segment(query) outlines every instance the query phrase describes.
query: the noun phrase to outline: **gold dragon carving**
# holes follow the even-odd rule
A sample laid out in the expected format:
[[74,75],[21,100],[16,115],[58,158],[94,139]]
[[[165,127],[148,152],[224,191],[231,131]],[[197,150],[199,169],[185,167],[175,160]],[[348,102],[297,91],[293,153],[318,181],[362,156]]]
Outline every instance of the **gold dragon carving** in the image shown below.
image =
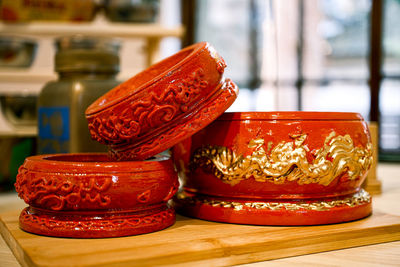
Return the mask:
[[[248,147],[254,149],[253,153],[245,157],[237,154],[229,148],[218,146],[205,145],[195,151],[191,158],[190,167],[193,170],[199,167],[208,172],[211,172],[222,181],[231,185],[235,185],[241,181],[252,177],[259,182],[264,182],[268,181],[277,184],[281,184],[287,181],[296,181],[299,185],[315,183],[327,186],[338,176],[347,173],[348,180],[354,180],[365,174],[371,166],[373,160],[372,153],[372,144],[368,143],[365,147],[355,147],[352,138],[347,134],[343,136],[339,135],[337,136],[335,132],[331,132],[326,138],[323,147],[315,151],[311,152],[305,143],[308,134],[289,135],[294,140],[290,142],[281,142],[273,148],[271,141],[267,145],[267,151],[264,147],[265,139],[256,139],[250,141]],[[307,158],[307,152],[312,154],[313,162],[309,162]]]

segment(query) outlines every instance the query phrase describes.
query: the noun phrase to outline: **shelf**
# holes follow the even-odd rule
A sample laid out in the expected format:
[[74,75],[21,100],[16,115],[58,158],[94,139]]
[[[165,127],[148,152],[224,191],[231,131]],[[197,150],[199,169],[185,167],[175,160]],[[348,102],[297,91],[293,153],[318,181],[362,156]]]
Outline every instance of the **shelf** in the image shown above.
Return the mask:
[[[20,70],[15,70],[14,72],[8,71],[4,71],[0,72],[0,83],[10,82],[13,83],[45,83],[49,81],[57,79],[57,75],[53,74],[50,73],[46,74],[31,72],[24,72]],[[2,92],[4,88],[0,88],[0,92]]]
[[159,24],[150,23],[148,24],[108,23],[110,22],[96,23],[98,22],[90,23],[65,23],[33,22],[35,23],[19,24],[10,24],[0,23],[0,33],[3,35],[16,35],[14,34],[30,36],[50,36],[52,37],[62,35],[72,35],[77,34],[108,37],[119,37],[124,38],[143,37],[148,38],[181,37],[184,33],[184,26],[170,27],[165,27]]
[[[10,69],[4,70],[0,70],[0,84],[11,83],[17,83],[22,85],[25,84],[38,84],[42,85],[48,82],[57,80],[57,74],[51,71],[47,71],[47,72],[43,70],[39,71],[19,70],[8,70]],[[131,69],[127,69],[122,72],[118,73],[117,80],[122,82],[132,77],[132,75],[137,73],[142,70],[139,68],[133,68]],[[0,88],[0,94],[3,93],[12,92],[16,89],[14,87],[4,86]],[[28,91],[32,93],[30,94],[35,94],[39,92],[41,88],[40,86],[38,91],[38,89],[33,87]]]
[[0,130],[0,138],[9,137],[36,137],[38,132],[36,127],[26,127],[26,128],[16,129],[9,131]]
[[81,35],[102,37],[111,38],[143,38],[147,40],[146,55],[146,64],[149,66],[158,61],[159,57],[158,55],[160,42],[162,38],[170,37],[181,38],[184,34],[185,31],[182,25],[171,27],[167,27],[157,23],[116,23],[110,22],[102,18],[101,18],[91,22],[78,23],[70,22],[37,22],[14,24],[4,23],[0,23],[0,35],[15,35],[31,37],[48,37],[52,38],[62,36]]

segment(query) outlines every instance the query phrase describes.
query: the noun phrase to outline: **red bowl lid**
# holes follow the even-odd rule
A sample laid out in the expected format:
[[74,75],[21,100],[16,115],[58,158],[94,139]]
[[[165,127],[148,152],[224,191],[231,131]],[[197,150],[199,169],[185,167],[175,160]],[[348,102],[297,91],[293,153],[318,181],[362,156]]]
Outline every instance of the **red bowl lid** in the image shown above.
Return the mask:
[[116,160],[143,160],[159,153],[169,148],[203,128],[214,120],[228,108],[237,97],[237,87],[232,81],[223,78],[225,63],[212,46],[205,42],[201,42],[185,48],[179,52],[159,62],[117,86],[90,105],[86,111],[86,116],[92,138],[103,144],[109,145],[112,158]]

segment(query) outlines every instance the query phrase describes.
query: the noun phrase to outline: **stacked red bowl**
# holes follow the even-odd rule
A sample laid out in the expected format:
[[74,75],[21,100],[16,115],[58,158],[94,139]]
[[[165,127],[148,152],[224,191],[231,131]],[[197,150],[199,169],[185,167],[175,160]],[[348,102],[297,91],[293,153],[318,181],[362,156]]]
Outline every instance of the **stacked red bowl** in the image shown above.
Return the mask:
[[15,186],[19,195],[29,206],[20,214],[20,226],[23,230],[37,234],[62,237],[95,238],[132,235],[153,232],[166,228],[175,222],[175,211],[167,204],[178,188],[177,174],[169,154],[160,153],[205,127],[225,111],[236,99],[238,89],[232,81],[223,77],[225,62],[208,43],[203,42],[190,46],[152,66],[113,89],[93,103],[86,111],[89,129],[93,139],[109,146],[109,154],[81,154],[47,155],[28,157],[20,169]]
[[226,110],[234,101],[237,95],[237,86],[229,79],[222,78],[226,65],[224,61],[208,43],[203,42],[187,47],[176,54],[154,65],[121,84],[94,102],[86,111],[90,132],[93,138],[103,144],[109,145],[111,157],[117,160],[143,160],[170,148],[175,144],[203,128],[214,120]]

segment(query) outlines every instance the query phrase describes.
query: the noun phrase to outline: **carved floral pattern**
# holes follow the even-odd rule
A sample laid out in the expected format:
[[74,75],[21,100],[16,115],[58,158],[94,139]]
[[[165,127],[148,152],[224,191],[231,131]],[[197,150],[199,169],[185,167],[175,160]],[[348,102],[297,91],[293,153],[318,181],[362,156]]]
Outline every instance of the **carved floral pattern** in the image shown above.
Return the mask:
[[141,193],[137,196],[137,201],[141,203],[146,203],[150,200],[151,194],[151,189],[148,189]]
[[102,207],[106,207],[111,203],[111,199],[108,195],[104,194],[111,186],[111,178],[105,178],[101,183],[93,177],[86,182],[82,182],[77,184],[68,180],[67,175],[63,175],[59,174],[52,176],[43,177],[40,173],[36,175],[29,174],[32,177],[28,177],[28,170],[22,166],[21,166],[18,173],[15,185],[16,190],[20,198],[22,198],[27,204],[31,205],[35,203],[42,206],[46,206],[50,209],[55,211],[62,210],[67,208],[78,209],[81,204],[86,203],[95,203]]
[[222,57],[219,57],[217,61],[217,71],[221,74],[225,73],[224,72],[224,68],[225,69],[227,65]]
[[221,74],[223,74],[226,67],[227,66],[224,60],[212,46],[207,46],[207,49],[212,58],[214,59],[217,65],[217,71]]
[[175,181],[173,185],[171,187],[168,193],[167,193],[166,197],[164,197],[163,201],[166,202],[172,198],[178,190],[179,186],[179,182],[177,181]]
[[97,116],[92,121],[89,117],[89,130],[94,140],[106,144],[120,143],[126,140],[132,139],[149,130],[159,126],[174,119],[179,114],[187,112],[197,100],[201,96],[200,92],[208,86],[208,82],[204,79],[204,72],[202,68],[199,68],[186,78],[179,82],[173,83],[159,95],[153,91],[150,92],[139,100],[133,102],[123,110],[117,112],[111,111],[108,113]]
[[269,153],[264,149],[264,139],[259,139],[251,140],[248,147],[256,150],[250,155],[245,157],[237,154],[228,148],[219,146],[202,146],[193,153],[190,165],[191,169],[201,168],[207,172],[211,172],[222,181],[229,184],[234,185],[241,181],[252,177],[259,182],[264,182],[268,181],[277,184],[282,184],[288,181],[296,181],[299,185],[315,183],[327,186],[337,177],[347,173],[347,180],[354,180],[359,178],[367,172],[372,163],[372,144],[368,143],[365,147],[355,147],[353,141],[349,135],[337,136],[335,132],[331,132],[329,136],[327,136],[323,147],[312,152],[313,162],[307,161],[308,147],[304,143],[307,137],[307,134],[295,135],[291,136],[293,142],[285,142],[283,141],[271,149]]
[[220,95],[216,98],[212,100],[210,105],[191,116],[186,122],[182,122],[178,125],[174,127],[170,127],[166,132],[162,133],[156,138],[152,138],[146,142],[142,143],[135,147],[127,149],[126,147],[122,150],[115,149],[111,148],[109,152],[110,153],[110,157],[117,161],[135,159],[139,155],[150,155],[152,150],[157,149],[163,144],[167,144],[173,137],[174,143],[166,147],[170,147],[174,145],[176,141],[188,136],[196,132],[201,129],[215,118],[221,114],[224,110],[221,110],[221,106],[226,103],[233,102],[237,95],[237,87],[230,79],[226,79],[226,83]]

